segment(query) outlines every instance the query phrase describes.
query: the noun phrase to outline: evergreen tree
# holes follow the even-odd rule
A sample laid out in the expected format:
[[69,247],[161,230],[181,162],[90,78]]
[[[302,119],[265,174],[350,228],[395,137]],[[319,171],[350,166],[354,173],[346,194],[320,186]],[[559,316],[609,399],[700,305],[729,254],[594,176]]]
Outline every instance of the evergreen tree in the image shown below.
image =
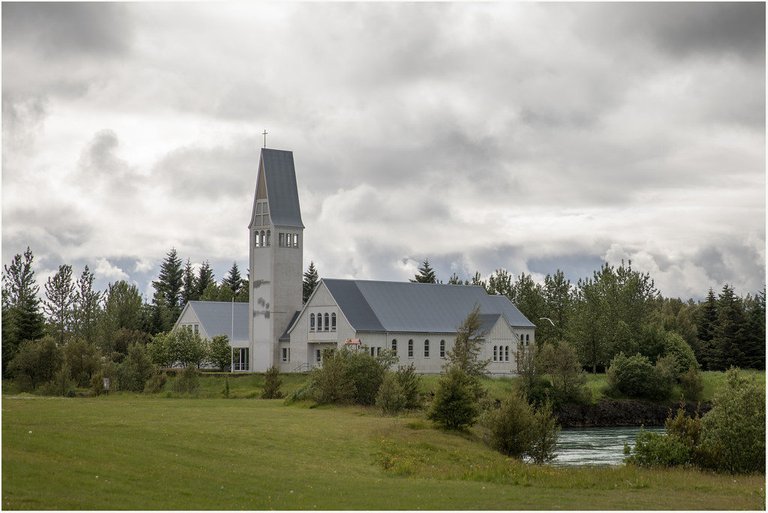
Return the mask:
[[199,299],[197,292],[198,288],[196,283],[197,279],[194,273],[190,260],[188,259],[183,270],[182,287],[182,304],[184,305],[190,301]]
[[732,366],[740,366],[743,360],[741,345],[744,325],[744,313],[741,299],[736,296],[732,287],[726,284],[719,295],[717,303],[717,324],[714,330],[712,344],[714,356],[713,365],[716,370],[725,370]]
[[696,355],[698,360],[702,365],[705,370],[712,370],[716,360],[718,360],[715,348],[712,343],[717,322],[718,315],[717,310],[717,301],[713,290],[710,287],[705,302],[699,306],[698,313],[697,333],[698,343],[697,345],[700,349],[700,354]]
[[551,320],[552,324],[546,320],[540,324],[536,339],[543,343],[550,341],[556,343],[563,340],[569,327],[569,322],[572,315],[572,305],[573,301],[570,281],[566,279],[563,271],[558,269],[555,274],[546,276],[543,289],[544,305],[544,317]]
[[206,259],[202,264],[199,270],[198,276],[196,280],[196,288],[195,297],[198,299],[202,299],[207,288],[212,285],[216,285],[213,272],[208,261]]
[[306,303],[317,285],[319,279],[317,270],[312,261],[311,261],[307,271],[304,272],[303,277],[303,303]]
[[87,265],[76,285],[74,312],[74,330],[75,336],[89,343],[95,343],[97,334],[97,329],[101,311],[102,292],[93,290],[94,275],[90,271]]
[[9,266],[4,266],[2,298],[2,363],[3,373],[5,377],[8,364],[16,354],[22,341],[39,339],[44,334],[44,317],[40,310],[40,301],[37,295],[39,290],[35,280],[32,265],[34,257],[28,246],[23,256],[17,253]]
[[223,280],[221,286],[228,288],[231,292],[231,297],[235,297],[238,293],[242,285],[242,278],[240,274],[239,269],[236,262],[233,262],[233,265],[227,275]]
[[156,292],[154,299],[155,306],[158,308],[167,308],[166,316],[171,319],[171,323],[175,322],[181,310],[183,279],[184,270],[182,268],[182,261],[178,256],[174,247],[167,253],[166,257],[161,265],[158,280],[152,282]]
[[464,285],[467,283],[462,281],[455,272],[449,277],[448,284],[455,285]]
[[437,283],[436,276],[434,271],[429,264],[428,259],[425,259],[424,261],[418,269],[418,273],[414,276],[415,279],[409,280],[413,283]]
[[751,368],[765,370],[765,362],[766,340],[765,326],[766,314],[765,305],[766,293],[765,289],[753,298],[749,296],[745,301],[745,326],[742,349],[744,359],[741,365],[745,368]]
[[505,296],[514,302],[515,298],[515,291],[512,282],[512,275],[503,269],[499,269],[490,275],[486,289],[488,294],[496,294]]
[[43,310],[47,315],[51,332],[58,344],[63,345],[67,336],[71,331],[74,315],[74,306],[76,301],[75,286],[72,280],[72,268],[68,265],[60,265],[56,274],[48,279],[45,285],[46,299],[43,303]]
[[486,290],[487,293],[487,288],[486,283],[483,279],[482,281],[479,271],[476,271],[474,275],[473,275],[470,283],[465,282],[465,284],[484,287],[482,288]]

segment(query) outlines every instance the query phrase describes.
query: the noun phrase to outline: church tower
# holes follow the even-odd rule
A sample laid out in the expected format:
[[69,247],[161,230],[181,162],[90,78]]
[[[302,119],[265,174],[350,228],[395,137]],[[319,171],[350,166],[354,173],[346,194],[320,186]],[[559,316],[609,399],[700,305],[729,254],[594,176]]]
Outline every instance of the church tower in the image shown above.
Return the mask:
[[292,152],[262,148],[253,208],[249,231],[250,278],[249,307],[250,370],[257,372],[263,372],[273,365],[278,365],[277,350],[280,336],[285,332],[294,314],[302,308],[303,228]]

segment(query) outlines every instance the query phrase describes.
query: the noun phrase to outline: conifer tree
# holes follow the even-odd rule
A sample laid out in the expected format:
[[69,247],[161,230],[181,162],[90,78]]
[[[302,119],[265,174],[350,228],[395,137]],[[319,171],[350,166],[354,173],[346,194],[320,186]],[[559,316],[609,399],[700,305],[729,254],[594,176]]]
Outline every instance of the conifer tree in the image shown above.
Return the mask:
[[229,272],[222,282],[222,287],[225,287],[231,290],[231,296],[233,297],[237,295],[242,285],[242,278],[240,274],[239,269],[236,262],[233,262],[233,266],[231,268]]
[[171,324],[176,320],[181,310],[183,279],[182,261],[178,256],[175,248],[172,248],[168,253],[161,266],[158,280],[152,282],[156,292],[153,299],[156,308],[160,309],[165,308],[167,312],[159,312],[161,316],[170,319]]
[[314,264],[312,260],[307,270],[303,273],[303,303],[306,303],[317,285],[319,279],[317,270]]
[[765,325],[766,315],[765,304],[766,294],[765,289],[754,297],[748,297],[745,301],[745,325],[742,348],[743,356],[742,367],[747,368],[760,369],[765,370],[765,348],[766,340]]
[[700,305],[699,310],[697,327],[698,345],[700,349],[700,354],[696,354],[697,358],[705,370],[713,370],[714,361],[718,359],[712,341],[714,337],[714,331],[717,324],[717,301],[713,290],[710,288],[704,303]]
[[197,292],[198,288],[197,285],[197,279],[195,275],[189,257],[184,268],[182,282],[182,304],[184,305],[190,301],[199,299]]
[[717,303],[717,324],[714,330],[712,344],[714,348],[714,367],[718,370],[725,370],[732,366],[740,366],[743,360],[743,354],[741,348],[741,342],[743,334],[744,320],[743,304],[740,298],[735,295],[733,288],[726,284],[719,295]]
[[512,277],[510,273],[504,269],[498,269],[489,277],[486,289],[487,293],[494,295],[496,294],[505,296],[513,302],[515,301],[515,291],[512,284]]
[[415,276],[413,280],[409,280],[413,283],[437,283],[436,276],[434,271],[430,265],[428,259],[425,259],[424,261],[418,269],[418,272]]
[[43,310],[47,315],[51,332],[58,344],[63,345],[68,334],[71,330],[74,316],[74,307],[76,299],[75,292],[75,285],[72,280],[72,269],[70,265],[60,265],[57,273],[48,279],[45,285],[46,299],[43,304]]
[[195,295],[197,299],[201,299],[203,296],[207,288],[212,285],[216,285],[213,272],[208,261],[206,260],[201,264],[196,281],[196,290]]
[[27,340],[35,340],[41,338],[44,332],[44,317],[40,310],[40,301],[37,295],[39,288],[35,281],[34,272],[32,266],[34,257],[28,246],[22,258],[21,254],[15,255],[9,267],[4,265],[2,297],[2,361],[3,375],[5,376],[7,365],[16,354],[22,341]]
[[95,343],[99,319],[101,312],[101,303],[103,296],[102,292],[93,290],[94,275],[90,271],[88,266],[85,266],[82,274],[76,285],[74,312],[74,332],[76,336],[89,343]]

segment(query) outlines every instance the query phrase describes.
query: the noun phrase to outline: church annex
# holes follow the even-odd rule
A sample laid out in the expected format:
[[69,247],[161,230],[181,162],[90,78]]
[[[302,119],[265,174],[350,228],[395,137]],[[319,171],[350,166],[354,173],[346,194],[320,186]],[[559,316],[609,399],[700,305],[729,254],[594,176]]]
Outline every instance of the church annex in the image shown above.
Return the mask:
[[[515,374],[515,352],[520,341],[526,345],[534,343],[535,327],[506,297],[488,295],[482,287],[472,286],[336,279],[322,279],[306,304],[302,306],[303,252],[303,229],[296,177],[292,152],[264,148],[261,153],[249,233],[250,298],[246,315],[242,315],[244,305],[212,302],[189,302],[175,326],[187,326],[210,338],[216,335],[228,335],[233,349],[233,371],[263,372],[275,364],[282,372],[304,372],[322,364],[323,351],[347,346],[377,354],[384,350],[393,350],[402,366],[413,363],[418,371],[424,373],[439,373],[456,335],[456,329],[475,306],[479,307],[484,335],[483,358],[491,360],[487,370],[493,374]],[[244,337],[246,321],[248,338]]]

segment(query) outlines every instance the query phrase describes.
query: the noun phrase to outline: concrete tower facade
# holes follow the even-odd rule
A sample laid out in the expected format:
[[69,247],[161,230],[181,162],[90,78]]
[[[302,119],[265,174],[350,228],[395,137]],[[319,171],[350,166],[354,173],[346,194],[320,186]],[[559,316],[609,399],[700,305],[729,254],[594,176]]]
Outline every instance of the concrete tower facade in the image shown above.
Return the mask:
[[303,247],[303,231],[294,164],[292,152],[264,148],[261,152],[255,195],[249,231],[250,278],[249,309],[250,370],[263,373],[270,367],[278,364],[278,348],[280,336],[285,333],[295,313],[302,309]]

